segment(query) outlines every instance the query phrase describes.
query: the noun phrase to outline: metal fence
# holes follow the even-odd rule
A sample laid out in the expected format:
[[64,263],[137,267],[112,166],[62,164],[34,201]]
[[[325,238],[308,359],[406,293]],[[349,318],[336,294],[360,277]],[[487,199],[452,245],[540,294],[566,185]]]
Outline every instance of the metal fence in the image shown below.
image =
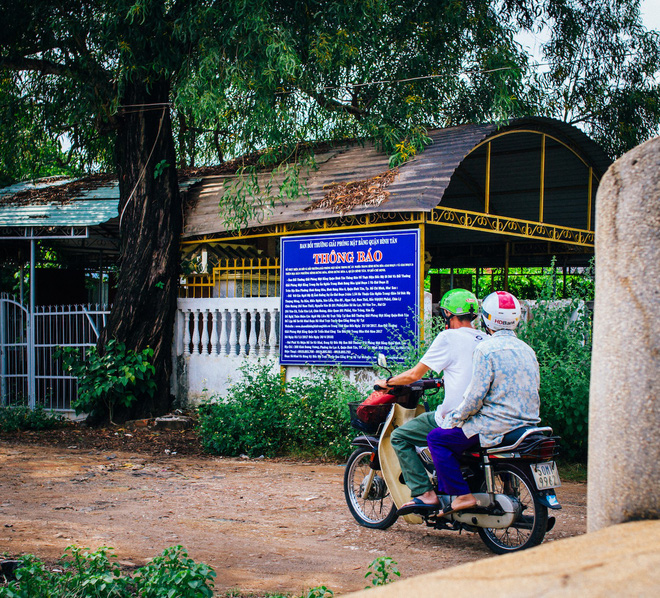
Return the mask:
[[[33,314],[14,298],[4,295],[0,299],[0,377],[1,399],[3,405],[15,405],[26,404],[30,406],[41,405],[48,409],[67,411],[71,409],[71,402],[77,397],[77,380],[63,371],[61,360],[54,358],[57,347],[77,347],[84,358],[87,349],[95,345],[109,313],[109,307],[97,305],[38,306]],[[33,335],[29,329],[34,326]]]

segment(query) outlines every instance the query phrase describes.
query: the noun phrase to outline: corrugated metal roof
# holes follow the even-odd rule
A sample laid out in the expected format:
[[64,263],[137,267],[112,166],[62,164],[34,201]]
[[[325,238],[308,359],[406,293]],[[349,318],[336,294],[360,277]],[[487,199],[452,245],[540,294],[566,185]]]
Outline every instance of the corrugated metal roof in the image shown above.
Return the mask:
[[65,205],[50,204],[0,207],[0,227],[24,227],[47,226],[51,227],[88,226],[94,226],[108,221],[118,215],[118,200],[75,200]]
[[[86,179],[56,178],[49,178],[30,183],[19,183],[0,190],[0,227],[8,228],[39,227],[71,227],[94,226],[107,222],[118,216],[119,190],[117,181],[108,180],[102,181],[90,180],[89,187],[84,186]],[[200,181],[199,177],[180,181],[180,190],[185,191],[192,185]],[[52,197],[55,192],[58,197]]]
[[20,183],[0,190],[0,227],[68,227],[95,226],[118,216],[119,195],[117,182],[103,180],[90,182],[89,188],[80,187],[83,179],[59,178],[49,178],[30,183]]
[[[517,130],[535,131],[555,136],[588,160],[598,176],[602,176],[611,162],[598,145],[577,128],[562,122],[546,118],[516,119],[503,127],[496,124],[464,125],[428,132],[432,142],[423,153],[401,166],[397,177],[387,188],[390,197],[378,206],[361,206],[350,211],[351,215],[381,212],[429,212],[442,203],[454,175],[470,152],[482,141],[498,133]],[[330,183],[367,180],[388,170],[388,157],[377,151],[372,142],[348,147],[339,147],[317,159],[318,169],[301,175],[308,194],[266,210],[259,218],[251,220],[245,228],[329,218],[338,218],[338,214],[329,209],[305,210],[310,204],[323,198]],[[190,191],[184,223],[184,238],[226,232],[219,205],[227,186],[236,180],[234,174],[205,177],[202,183]],[[261,189],[264,189],[271,173],[263,173],[258,176]],[[518,211],[515,197],[509,196],[507,200],[514,211]],[[276,188],[281,182],[282,175],[273,179],[272,188]],[[521,184],[528,174],[517,179]],[[522,203],[530,203],[524,197]]]

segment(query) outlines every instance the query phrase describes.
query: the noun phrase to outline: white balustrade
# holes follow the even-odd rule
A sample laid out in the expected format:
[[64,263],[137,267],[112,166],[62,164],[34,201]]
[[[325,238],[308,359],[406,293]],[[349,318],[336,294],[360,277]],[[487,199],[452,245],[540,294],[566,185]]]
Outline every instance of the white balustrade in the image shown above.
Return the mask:
[[258,355],[262,355],[264,356],[268,354],[266,344],[267,339],[266,330],[267,313],[267,309],[263,308],[259,312],[259,321],[260,323],[258,337]]
[[258,357],[260,352],[260,348],[257,343],[257,317],[258,311],[256,307],[251,311],[251,317],[249,339],[249,346],[254,355]]
[[209,312],[211,320],[211,347],[210,354],[214,355],[218,353],[218,333],[217,331],[219,311],[214,309]]
[[236,356],[244,358],[256,358],[262,356],[277,356],[279,344],[277,320],[278,316],[279,298],[244,298],[178,299],[178,323],[174,330],[176,335],[174,346],[176,355],[213,356]]
[[200,341],[199,318],[200,309],[196,309],[191,311],[192,315],[193,328],[192,341],[192,353],[193,355],[201,353],[200,348]]
[[239,313],[240,317],[240,324],[239,347],[239,356],[244,357],[246,356],[247,336],[247,309],[244,309]]
[[220,330],[219,353],[222,355],[228,355],[227,343],[228,345],[227,322],[227,309],[219,309],[218,311],[220,319]]
[[191,340],[190,329],[190,322],[191,310],[178,310],[182,313],[184,322],[183,331],[183,354],[186,355],[190,354],[190,344]]
[[229,355],[235,355],[239,353],[237,345],[238,334],[237,331],[237,323],[238,321],[237,316],[238,312],[236,308],[230,311],[230,314]]

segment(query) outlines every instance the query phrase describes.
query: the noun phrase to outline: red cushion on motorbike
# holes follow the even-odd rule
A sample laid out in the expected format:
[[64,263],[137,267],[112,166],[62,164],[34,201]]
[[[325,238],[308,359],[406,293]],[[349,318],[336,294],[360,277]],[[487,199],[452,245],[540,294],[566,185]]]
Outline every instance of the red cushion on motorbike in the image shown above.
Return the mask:
[[380,406],[390,405],[396,401],[395,397],[385,391],[375,391],[357,408],[357,415],[359,419],[366,423],[380,423],[380,421],[384,421],[387,416],[389,409]]

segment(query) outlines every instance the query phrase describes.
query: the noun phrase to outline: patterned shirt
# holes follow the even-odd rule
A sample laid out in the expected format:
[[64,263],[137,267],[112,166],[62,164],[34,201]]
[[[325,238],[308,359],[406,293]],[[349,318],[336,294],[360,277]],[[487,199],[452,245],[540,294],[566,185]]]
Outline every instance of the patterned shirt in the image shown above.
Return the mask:
[[540,381],[539,366],[534,351],[525,343],[517,338],[513,331],[503,330],[494,333],[492,337],[477,345],[473,354],[472,379],[463,396],[463,401],[443,419],[441,428],[461,427],[468,438],[478,433],[481,446],[491,447],[501,443],[505,434],[520,427],[538,424],[540,403],[538,391]]

